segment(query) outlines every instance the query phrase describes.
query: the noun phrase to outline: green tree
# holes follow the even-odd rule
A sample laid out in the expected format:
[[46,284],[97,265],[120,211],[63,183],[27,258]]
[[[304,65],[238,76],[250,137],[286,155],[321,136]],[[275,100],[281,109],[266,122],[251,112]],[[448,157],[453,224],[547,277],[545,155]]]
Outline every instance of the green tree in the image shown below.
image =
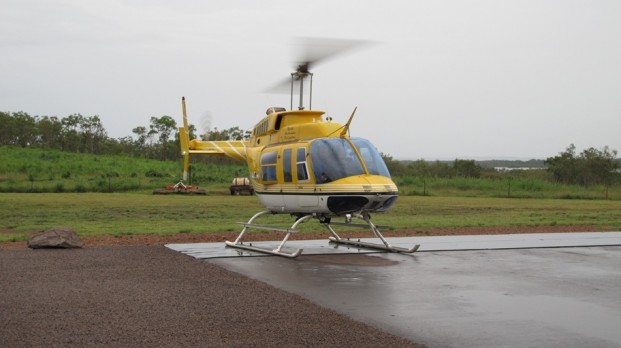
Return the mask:
[[618,163],[615,159],[617,154],[617,150],[612,150],[607,146],[600,150],[591,147],[585,150],[578,156],[576,156],[575,147],[572,143],[565,151],[554,157],[547,158],[544,163],[555,181],[567,184],[577,184],[587,186],[602,184],[610,185],[614,179],[615,175],[615,171],[618,167]]
[[451,166],[447,163],[446,162],[436,161],[434,164],[430,165],[429,169],[430,173],[430,176],[434,177],[445,178],[449,178],[453,176],[453,170]]
[[62,126],[61,133],[61,150],[65,151],[76,152],[81,152],[82,147],[80,143],[81,139],[79,132],[83,116],[79,114],[74,114],[63,118],[61,121]]
[[403,170],[403,165],[400,161],[392,159],[394,158],[388,154],[382,153],[381,152],[381,156],[385,163],[391,175],[396,176],[402,175],[404,171]]
[[206,139],[204,135],[202,140],[216,141],[222,141],[231,140],[235,141],[244,140],[248,140],[250,136],[251,132],[249,131],[245,131],[236,126],[228,129],[219,130],[216,128],[208,133]]
[[417,177],[421,177],[424,178],[433,176],[431,171],[430,164],[426,161],[422,159],[420,159],[410,163],[407,167],[407,171],[408,175]]
[[453,164],[453,170],[455,175],[457,176],[469,178],[480,178],[482,169],[479,165],[476,164],[474,160],[462,160],[456,159]]
[[169,140],[171,136],[177,129],[176,121],[170,116],[165,115],[160,117],[151,117],[151,121],[149,135],[157,137],[158,141],[156,147],[159,148],[158,157],[163,160],[175,158],[178,153],[178,145]]
[[14,126],[14,119],[10,113],[0,112],[0,145],[14,145],[14,134],[13,130]]
[[159,144],[164,144],[168,142],[170,137],[177,129],[177,125],[175,120],[169,116],[165,115],[160,117],[151,117],[150,132],[158,137]]
[[61,138],[62,124],[58,117],[54,116],[50,117],[44,116],[38,119],[37,126],[39,138],[38,139],[38,145],[43,148],[52,149],[60,149],[60,142]]
[[36,123],[36,119],[28,114],[24,112],[17,112],[12,114],[13,122],[11,132],[12,132],[13,144],[18,145],[24,147],[30,146],[36,143],[37,134]]
[[601,150],[599,150],[591,147],[583,151],[580,156],[581,163],[579,176],[581,180],[581,185],[588,186],[600,184],[611,185],[615,172],[618,167],[618,164],[615,160],[617,154],[617,150],[610,150],[607,145]]
[[143,148],[146,146],[148,137],[148,133],[146,127],[142,126],[140,126],[132,129],[132,133],[134,133],[137,137],[136,144],[139,148]]
[[79,120],[79,133],[83,150],[83,152],[94,153],[100,153],[104,141],[107,137],[107,134],[98,115],[89,117],[81,117]]

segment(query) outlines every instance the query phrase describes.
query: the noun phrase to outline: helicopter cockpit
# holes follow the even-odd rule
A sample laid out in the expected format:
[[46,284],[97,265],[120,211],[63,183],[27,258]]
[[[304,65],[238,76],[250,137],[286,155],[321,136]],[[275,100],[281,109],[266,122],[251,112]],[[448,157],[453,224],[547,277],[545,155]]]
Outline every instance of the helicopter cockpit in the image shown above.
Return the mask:
[[322,184],[352,176],[366,174],[365,169],[371,174],[390,177],[389,172],[380,154],[377,150],[368,140],[360,138],[353,138],[349,139],[339,138],[320,138],[313,141],[310,145],[310,155],[313,172],[317,184]]

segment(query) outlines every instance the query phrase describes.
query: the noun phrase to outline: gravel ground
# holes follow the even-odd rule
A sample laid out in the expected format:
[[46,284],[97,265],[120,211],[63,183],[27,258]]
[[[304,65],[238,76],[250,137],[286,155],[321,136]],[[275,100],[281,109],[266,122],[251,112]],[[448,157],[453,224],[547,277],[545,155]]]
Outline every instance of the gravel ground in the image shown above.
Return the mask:
[[[417,345],[316,305],[305,299],[224,269],[208,262],[194,259],[162,247],[167,243],[214,242],[234,239],[237,233],[181,234],[166,237],[151,235],[81,237],[86,246],[81,249],[28,249],[25,242],[0,243],[0,347],[87,347],[91,346],[154,347],[282,346],[287,347],[302,346],[413,347]],[[446,235],[594,231],[594,226],[545,226],[547,227],[441,229],[425,230],[423,235]],[[419,230],[389,231],[385,236],[404,236],[421,235]],[[279,234],[259,233],[251,237],[256,240],[277,240],[283,237]],[[295,239],[327,237],[312,235],[298,235]],[[365,237],[362,233],[351,237]]]
[[19,248],[0,250],[0,291],[3,299],[0,303],[0,347],[80,347],[103,346],[132,347],[163,347],[298,346],[417,347],[413,343],[386,333],[325,308],[320,307],[303,298],[226,270],[208,262],[194,259],[159,246],[124,246],[86,247],[82,249],[46,249],[34,250]]

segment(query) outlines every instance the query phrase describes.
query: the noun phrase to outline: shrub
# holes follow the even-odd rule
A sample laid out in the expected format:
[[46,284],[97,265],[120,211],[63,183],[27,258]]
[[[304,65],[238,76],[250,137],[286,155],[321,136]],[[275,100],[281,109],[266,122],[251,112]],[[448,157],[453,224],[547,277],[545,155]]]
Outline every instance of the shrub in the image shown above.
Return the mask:
[[61,183],[57,183],[54,187],[54,192],[59,193],[65,192],[64,191],[64,185]]
[[146,171],[145,176],[148,177],[154,177],[161,178],[166,176],[164,174],[159,172],[154,169],[150,169]]

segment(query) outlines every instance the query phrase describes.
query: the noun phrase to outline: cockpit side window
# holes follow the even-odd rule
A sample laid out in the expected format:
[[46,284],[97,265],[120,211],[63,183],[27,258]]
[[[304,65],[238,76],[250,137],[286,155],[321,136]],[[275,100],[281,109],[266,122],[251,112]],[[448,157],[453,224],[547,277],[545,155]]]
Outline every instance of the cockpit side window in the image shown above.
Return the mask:
[[377,149],[368,140],[360,138],[351,138],[352,142],[357,149],[361,156],[370,174],[381,175],[381,176],[390,177],[390,173],[386,165]]
[[338,138],[324,138],[314,140],[311,144],[310,151],[312,167],[316,182],[320,184],[351,176],[363,174],[365,173],[362,165],[359,159],[351,145],[346,139]]

